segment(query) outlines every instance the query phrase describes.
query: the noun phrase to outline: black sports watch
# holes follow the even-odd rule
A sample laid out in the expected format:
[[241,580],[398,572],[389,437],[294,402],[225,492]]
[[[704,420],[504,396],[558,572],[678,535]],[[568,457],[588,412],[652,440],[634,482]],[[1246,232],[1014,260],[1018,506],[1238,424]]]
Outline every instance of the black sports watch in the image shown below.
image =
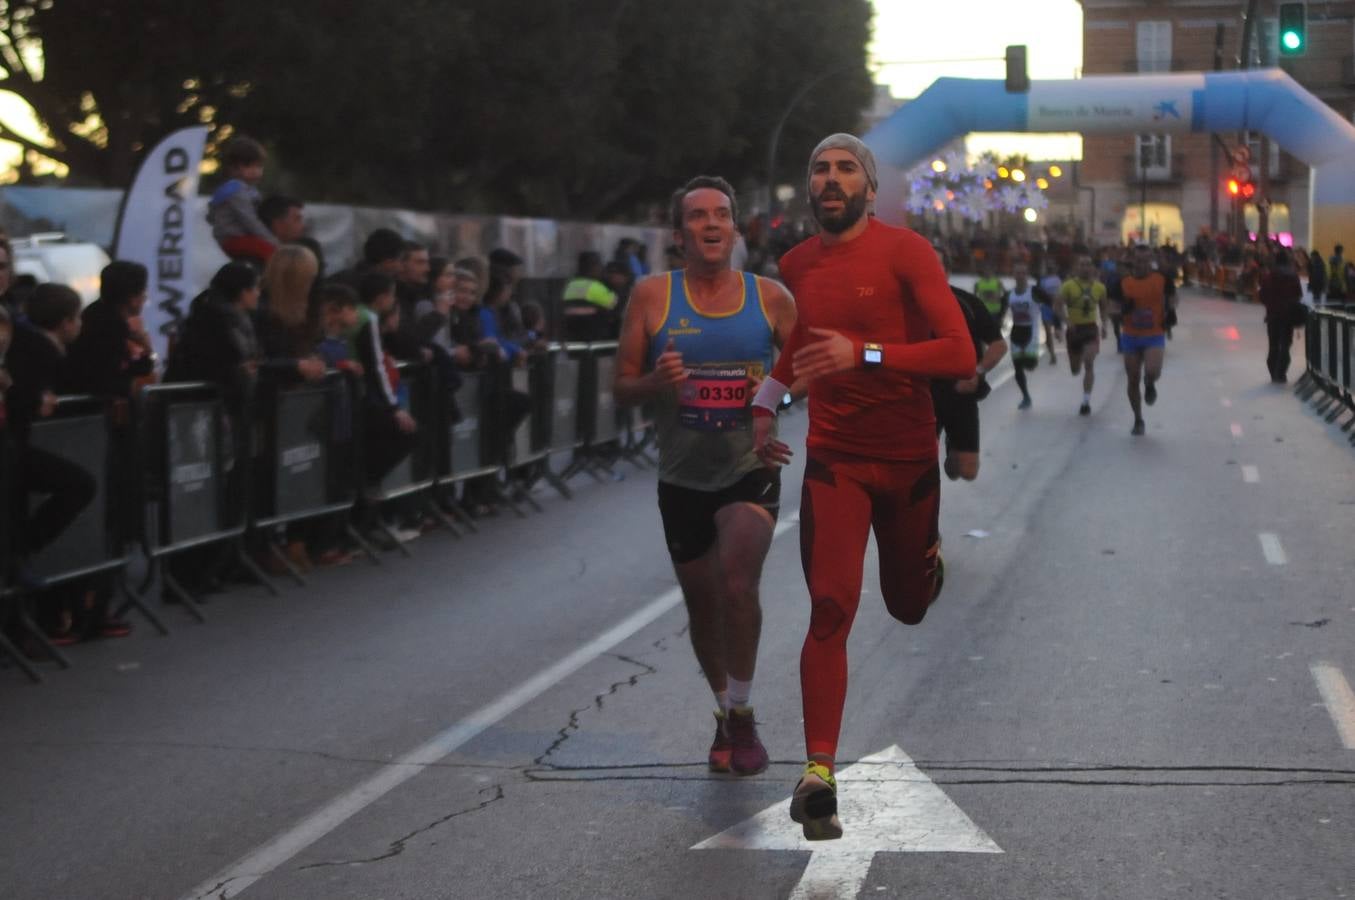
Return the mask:
[[867,369],[871,369],[878,368],[883,365],[884,359],[884,346],[878,343],[863,343],[862,359],[863,367]]

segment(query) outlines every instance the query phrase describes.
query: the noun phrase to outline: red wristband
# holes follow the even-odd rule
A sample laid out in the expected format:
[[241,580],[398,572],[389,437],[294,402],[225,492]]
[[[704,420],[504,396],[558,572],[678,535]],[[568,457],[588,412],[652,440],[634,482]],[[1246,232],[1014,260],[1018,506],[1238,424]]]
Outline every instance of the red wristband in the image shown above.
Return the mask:
[[754,417],[773,417],[776,415],[773,411],[761,406],[753,406],[750,411]]

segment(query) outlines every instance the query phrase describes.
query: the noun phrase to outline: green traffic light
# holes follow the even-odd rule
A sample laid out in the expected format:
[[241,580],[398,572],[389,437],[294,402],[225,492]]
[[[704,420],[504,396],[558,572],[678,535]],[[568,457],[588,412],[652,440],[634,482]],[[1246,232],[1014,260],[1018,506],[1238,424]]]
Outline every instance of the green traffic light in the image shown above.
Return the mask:
[[1278,51],[1281,56],[1290,57],[1303,55],[1306,51],[1307,8],[1305,2],[1283,2],[1278,5],[1278,30],[1279,34]]

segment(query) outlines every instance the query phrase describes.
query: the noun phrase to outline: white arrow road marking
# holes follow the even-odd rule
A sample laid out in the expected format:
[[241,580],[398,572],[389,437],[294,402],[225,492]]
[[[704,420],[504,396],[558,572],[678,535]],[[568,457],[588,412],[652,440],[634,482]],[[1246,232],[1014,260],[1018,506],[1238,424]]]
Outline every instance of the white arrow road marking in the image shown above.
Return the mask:
[[694,846],[694,850],[728,849],[812,851],[811,860],[791,897],[796,900],[818,897],[853,897],[864,883],[872,857],[877,852],[953,852],[998,853],[1004,852],[896,745],[837,772],[839,812],[845,831],[842,839],[826,842],[805,841],[801,826],[789,820],[789,797],[755,816]]
[[787,900],[842,900],[856,897],[865,883],[874,853],[846,851],[838,853],[830,853],[820,850],[811,854],[810,862]]

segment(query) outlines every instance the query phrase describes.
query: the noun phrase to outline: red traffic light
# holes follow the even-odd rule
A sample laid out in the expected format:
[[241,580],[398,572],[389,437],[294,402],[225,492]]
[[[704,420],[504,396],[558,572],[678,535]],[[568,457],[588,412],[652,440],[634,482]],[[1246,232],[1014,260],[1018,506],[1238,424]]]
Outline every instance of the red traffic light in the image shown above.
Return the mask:
[[1256,189],[1255,184],[1249,182],[1241,185],[1241,196],[1245,199],[1249,199],[1253,197]]

